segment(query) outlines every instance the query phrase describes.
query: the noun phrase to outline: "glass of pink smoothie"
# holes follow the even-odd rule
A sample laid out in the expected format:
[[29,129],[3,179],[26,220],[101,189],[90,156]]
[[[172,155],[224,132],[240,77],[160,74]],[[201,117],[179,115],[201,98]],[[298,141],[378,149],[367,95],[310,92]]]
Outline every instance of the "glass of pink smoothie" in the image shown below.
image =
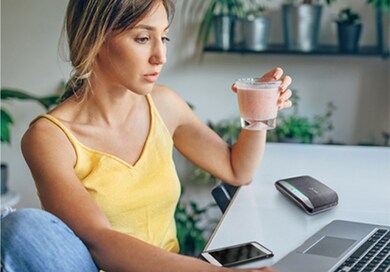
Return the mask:
[[237,89],[238,101],[242,128],[250,130],[266,130],[275,128],[278,109],[279,87],[282,81],[261,81],[261,79],[255,78],[242,78],[235,81]]

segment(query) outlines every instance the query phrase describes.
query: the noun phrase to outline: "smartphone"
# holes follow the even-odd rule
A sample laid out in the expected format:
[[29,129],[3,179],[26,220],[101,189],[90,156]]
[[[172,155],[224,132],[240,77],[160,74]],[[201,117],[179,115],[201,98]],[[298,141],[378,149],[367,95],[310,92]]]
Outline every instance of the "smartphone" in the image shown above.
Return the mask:
[[262,259],[272,257],[273,253],[268,249],[258,243],[253,241],[253,242],[244,243],[207,251],[201,253],[201,257],[205,260],[214,265],[227,267],[234,266],[248,262]]

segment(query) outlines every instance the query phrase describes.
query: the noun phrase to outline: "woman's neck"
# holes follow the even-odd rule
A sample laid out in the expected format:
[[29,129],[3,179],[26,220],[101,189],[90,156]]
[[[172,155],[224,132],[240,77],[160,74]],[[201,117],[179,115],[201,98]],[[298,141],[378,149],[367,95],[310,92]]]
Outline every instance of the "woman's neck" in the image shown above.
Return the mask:
[[79,117],[88,120],[89,123],[93,124],[97,124],[109,127],[118,127],[125,123],[140,111],[144,111],[147,104],[146,97],[143,95],[138,95],[127,89],[111,87],[111,89],[99,87],[95,88],[93,86],[84,96],[76,98],[76,103],[79,103],[78,112]]

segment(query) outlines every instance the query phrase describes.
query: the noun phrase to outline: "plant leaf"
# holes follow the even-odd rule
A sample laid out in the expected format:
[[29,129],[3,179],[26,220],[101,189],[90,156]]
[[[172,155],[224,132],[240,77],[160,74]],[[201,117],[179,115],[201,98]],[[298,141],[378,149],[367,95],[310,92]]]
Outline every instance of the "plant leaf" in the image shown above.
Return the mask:
[[11,143],[10,142],[10,127],[13,123],[13,121],[9,113],[3,109],[1,109],[1,142]]
[[51,95],[43,97],[37,99],[38,102],[47,110],[49,110],[52,106],[57,105],[60,97],[59,95]]
[[31,99],[29,100],[34,100],[38,99],[36,97],[25,92],[20,90],[10,89],[1,89],[0,93],[1,95],[1,99],[15,99],[26,100]]
[[40,97],[35,96],[23,91],[14,89],[1,89],[1,99],[3,100],[9,99],[30,100],[35,101],[39,103],[47,110],[49,110],[51,106],[58,104],[59,95],[52,95]]

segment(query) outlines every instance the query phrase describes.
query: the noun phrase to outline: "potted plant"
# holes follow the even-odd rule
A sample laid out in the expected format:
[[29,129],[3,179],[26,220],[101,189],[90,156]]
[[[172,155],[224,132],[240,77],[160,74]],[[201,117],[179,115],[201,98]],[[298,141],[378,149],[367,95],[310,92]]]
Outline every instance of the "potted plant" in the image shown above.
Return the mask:
[[379,52],[381,52],[385,55],[390,53],[390,0],[367,0],[367,3],[373,5],[375,10],[376,22],[377,45],[377,47]]
[[[285,4],[283,4],[282,9],[284,35],[285,45],[287,49],[307,52],[315,50],[318,45],[318,40],[320,29],[320,25],[322,13],[322,6],[319,1],[311,0],[287,0]],[[329,5],[337,0],[324,0]]]
[[177,236],[180,247],[180,254],[197,257],[203,250],[207,242],[209,235],[218,223],[218,221],[209,217],[209,212],[212,208],[216,207],[216,203],[211,203],[202,208],[199,207],[197,203],[190,201],[186,202],[181,198],[175,210],[175,219],[177,231]]
[[339,47],[340,51],[347,52],[354,52],[358,50],[358,45],[362,30],[362,25],[360,21],[360,15],[352,10],[351,8],[343,8],[339,13],[336,19],[337,27],[338,39]]
[[294,106],[290,115],[283,112],[280,112],[277,118],[278,125],[274,130],[270,130],[267,135],[267,140],[277,142],[304,143],[311,143],[318,137],[322,137],[327,132],[333,130],[332,116],[336,108],[332,102],[328,102],[326,112],[322,115],[316,115],[312,118],[300,115],[298,105],[299,97],[294,91],[294,95],[291,98]]
[[[57,104],[57,101],[59,97],[58,95],[51,95],[42,97],[38,97],[27,93],[23,91],[14,89],[1,89],[0,94],[1,92],[1,143],[11,144],[11,126],[15,123],[10,112],[5,105],[8,100],[16,99],[21,100],[30,100],[38,102],[40,104],[47,110],[53,105]],[[7,186],[8,172],[8,168],[7,164],[2,162],[1,165],[1,195],[5,194],[8,190]]]
[[266,50],[268,46],[268,40],[269,36],[271,19],[266,14],[267,9],[263,2],[264,1],[247,1],[248,6],[245,8],[244,17],[242,18],[242,22],[243,44],[244,48],[249,50],[258,51]]
[[227,50],[231,48],[234,42],[234,33],[236,18],[241,18],[243,15],[243,0],[210,0],[208,1],[185,1],[183,4],[183,9],[182,11],[186,18],[195,18],[193,17],[201,13],[201,20],[197,36],[197,45],[203,49],[208,43],[210,39],[211,29],[214,28],[214,46],[220,49]]

